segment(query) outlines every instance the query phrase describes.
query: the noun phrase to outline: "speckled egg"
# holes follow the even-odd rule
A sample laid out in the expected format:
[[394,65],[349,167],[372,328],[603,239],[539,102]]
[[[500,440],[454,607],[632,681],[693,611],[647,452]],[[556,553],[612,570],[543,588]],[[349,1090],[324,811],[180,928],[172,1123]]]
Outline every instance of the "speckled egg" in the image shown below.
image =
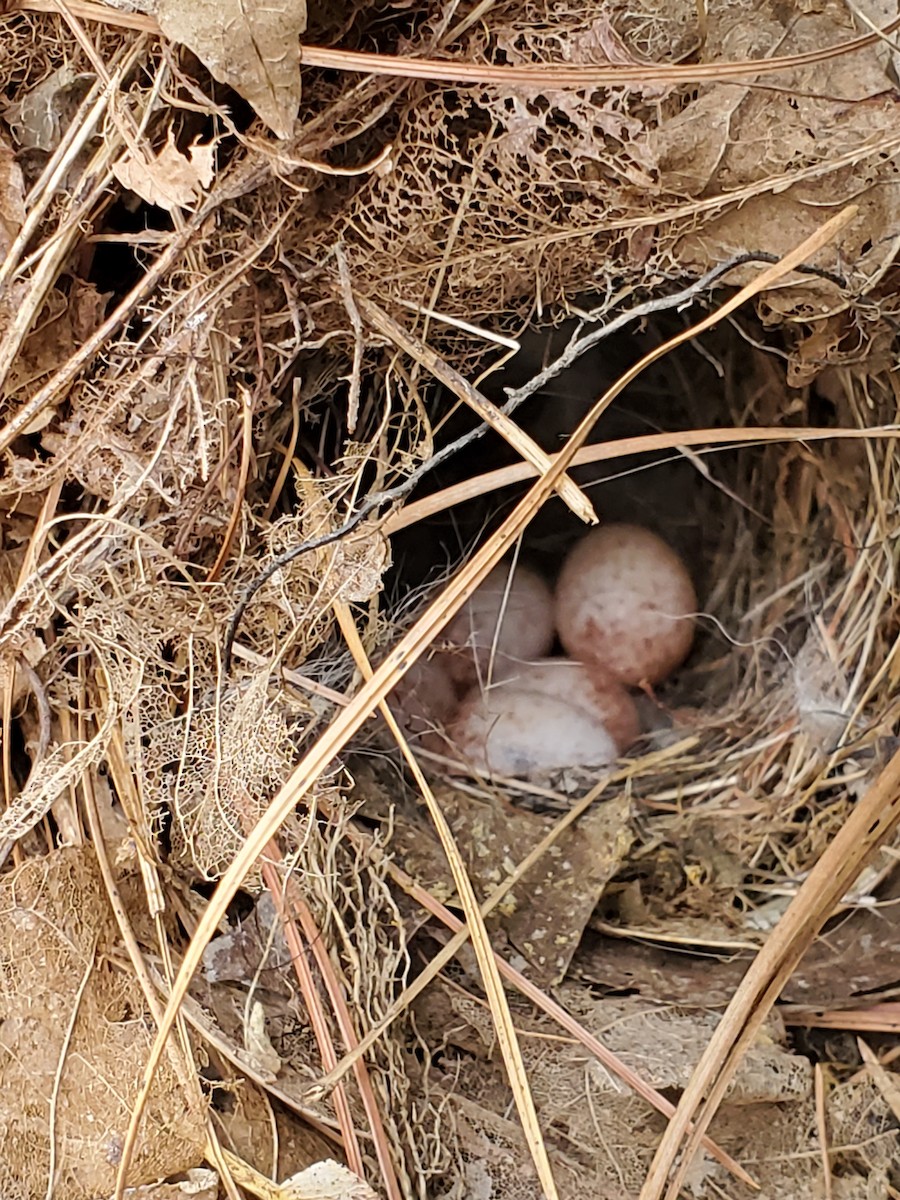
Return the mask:
[[563,646],[574,658],[604,667],[622,682],[636,686],[661,682],[686,658],[693,641],[697,598],[689,572],[675,551],[649,529],[627,524],[609,524],[593,531],[577,543],[565,561],[556,587],[555,604],[556,627]]
[[400,726],[409,737],[416,737],[444,726],[457,707],[458,701],[456,690],[441,659],[423,656],[412,665],[387,697],[388,703]]
[[544,580],[528,568],[518,567],[510,580],[510,565],[498,564],[448,625],[437,641],[447,647],[446,665],[451,677],[462,688],[478,680],[486,681],[493,662],[495,668],[508,663],[525,661],[545,655],[551,647],[554,638],[552,593]]
[[448,755],[482,773],[525,777],[533,772],[579,766],[603,766],[615,761],[618,751],[614,738],[599,719],[588,711],[555,696],[543,694],[510,683],[492,687],[483,693],[475,689],[463,702],[447,732]]
[[582,710],[599,720],[613,739],[620,754],[628,749],[639,736],[641,729],[639,714],[634,700],[624,686],[602,668],[563,657],[553,657],[505,667],[499,675],[496,689],[500,697],[504,687],[528,690],[561,700]]

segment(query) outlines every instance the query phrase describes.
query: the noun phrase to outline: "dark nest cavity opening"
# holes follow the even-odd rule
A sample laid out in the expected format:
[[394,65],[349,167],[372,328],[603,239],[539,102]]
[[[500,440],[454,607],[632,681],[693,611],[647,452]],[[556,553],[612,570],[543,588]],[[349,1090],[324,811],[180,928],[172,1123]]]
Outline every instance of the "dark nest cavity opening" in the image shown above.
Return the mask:
[[[745,321],[687,344],[647,369],[596,422],[585,451],[597,460],[571,469],[571,476],[590,498],[601,522],[630,522],[653,530],[677,551],[688,566],[698,592],[701,614],[692,655],[667,691],[678,703],[727,697],[752,659],[785,664],[791,628],[803,619],[803,610],[777,609],[784,617],[770,626],[771,642],[746,646],[755,607],[790,580],[771,575],[781,557],[815,568],[804,592],[807,619],[826,600],[827,565],[845,538],[836,536],[823,487],[813,487],[802,510],[789,519],[802,466],[834,451],[827,443],[796,440],[800,427],[836,428],[847,424],[837,372],[830,372],[823,388],[788,389],[778,342],[761,349],[763,334],[754,323]],[[442,508],[441,493],[522,462],[516,451],[492,430],[438,467],[409,499],[413,509],[426,509],[430,496],[438,511],[399,528],[392,538],[393,567],[386,581],[387,609],[408,610],[412,599],[427,596],[500,525],[533,478],[490,490],[450,507]],[[671,319],[603,341],[516,409],[515,422],[547,452],[557,451],[594,402],[633,363],[680,328]],[[554,495],[529,524],[521,540],[518,557],[552,583],[568,550],[586,533],[586,526]],[[558,356],[574,330],[572,320],[556,328],[528,330],[514,360],[485,377],[480,390],[498,405]],[[478,423],[471,411],[444,393],[434,401],[441,433],[437,448],[468,433]],[[753,426],[784,429],[783,436],[741,441]],[[865,458],[861,444],[850,444],[841,454]]]
[[[684,665],[653,697],[658,719],[610,775],[609,794],[625,785],[634,799],[635,820],[645,844],[638,879],[648,922],[697,918],[733,934],[749,910],[762,909],[807,869],[892,747],[897,713],[891,680],[895,677],[897,516],[894,442],[890,436],[860,438],[859,432],[896,420],[896,402],[888,381],[846,369],[829,369],[802,390],[787,386],[783,347],[751,318],[743,317],[670,353],[639,376],[596,424],[589,443],[604,456],[571,472],[593,501],[601,521],[635,522],[659,533],[687,562],[698,592],[700,613],[693,650]],[[500,437],[490,432],[438,467],[410,499],[409,514],[435,510],[409,524],[397,517],[384,602],[385,646],[419,614],[455,568],[490,536],[528,485],[522,481],[444,508],[441,492],[522,460]],[[557,450],[593,402],[638,358],[682,327],[670,317],[603,342],[516,410],[515,421],[545,449]],[[521,537],[520,558],[552,582],[567,550],[586,530],[557,497],[546,503]],[[570,324],[526,334],[518,357],[478,385],[497,403],[556,357],[572,332]],[[474,417],[443,393],[434,399],[439,447],[472,429]],[[636,451],[634,438],[656,438]]]

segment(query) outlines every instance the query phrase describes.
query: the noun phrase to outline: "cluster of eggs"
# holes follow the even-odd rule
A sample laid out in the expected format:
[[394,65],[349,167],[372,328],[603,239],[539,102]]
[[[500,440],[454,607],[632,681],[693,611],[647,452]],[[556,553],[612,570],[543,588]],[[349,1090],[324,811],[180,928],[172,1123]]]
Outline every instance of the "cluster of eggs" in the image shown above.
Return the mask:
[[[413,666],[390,698],[402,726],[428,746],[481,772],[512,776],[573,766],[606,766],[628,749],[641,733],[638,711],[630,688],[645,688],[661,682],[686,658],[692,644],[697,600],[689,572],[677,554],[653,532],[634,525],[610,524],[593,531],[577,543],[565,560],[553,591],[539,575],[521,566],[513,572],[504,563],[494,569],[444,631],[439,648]],[[565,655],[550,656],[557,638]]]

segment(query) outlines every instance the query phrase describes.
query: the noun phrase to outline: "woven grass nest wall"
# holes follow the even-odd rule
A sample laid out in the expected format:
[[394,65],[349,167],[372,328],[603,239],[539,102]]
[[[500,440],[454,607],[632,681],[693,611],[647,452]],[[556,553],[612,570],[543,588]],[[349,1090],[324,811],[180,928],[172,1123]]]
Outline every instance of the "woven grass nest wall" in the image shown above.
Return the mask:
[[[898,1194],[897,1016],[897,540],[900,522],[894,358],[898,238],[896,5],[861,4],[481,2],[246,6],[59,4],[16,0],[0,24],[0,373],[3,377],[0,902],[0,1193],[4,1198],[142,1196],[628,1197],[866,1197]],[[696,641],[682,669],[645,697],[642,739],[610,767],[507,780],[452,772],[432,744],[403,756],[379,706],[494,564],[517,555],[551,579],[592,518],[633,521],[659,532],[686,560],[699,594]]]

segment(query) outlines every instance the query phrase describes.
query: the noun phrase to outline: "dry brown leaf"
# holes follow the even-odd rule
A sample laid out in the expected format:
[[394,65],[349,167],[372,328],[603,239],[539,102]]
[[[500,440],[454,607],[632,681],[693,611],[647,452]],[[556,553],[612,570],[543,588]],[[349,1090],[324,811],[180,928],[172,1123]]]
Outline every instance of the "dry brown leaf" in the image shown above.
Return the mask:
[[167,141],[158,155],[149,158],[141,148],[127,152],[123,159],[113,165],[113,172],[120,183],[149,203],[170,211],[179,208],[190,208],[212,179],[213,169],[212,156],[215,148],[211,145],[190,145],[187,156],[177,148],[170,129]]
[[299,36],[306,28],[306,0],[282,0],[278,3],[239,3],[229,0],[159,0],[156,15],[166,37],[186,46],[196,54],[217,80],[234,88],[254,109],[259,116],[280,138],[291,135],[301,96]]
[[[290,1176],[334,1153],[335,1146],[283,1104],[273,1106],[265,1091],[244,1075],[231,1076],[226,1065],[224,1072],[229,1083],[233,1082],[228,1094],[230,1101],[217,1115],[217,1123],[221,1128],[220,1139],[250,1167],[269,1178]],[[253,1195],[247,1186],[247,1197]]]
[[4,256],[25,220],[24,193],[24,179],[13,150],[4,139],[0,137],[0,257]]
[[[576,823],[508,895],[488,921],[489,927],[499,923],[511,942],[531,963],[535,977],[544,982],[558,982],[564,975],[592,913],[610,878],[616,874],[634,839],[629,823],[630,802],[625,796],[617,796],[596,805]],[[483,802],[447,785],[434,790],[464,854],[470,876],[482,894],[489,894],[545,835],[553,820],[499,803]],[[434,893],[448,895],[451,886],[440,848],[421,830],[399,822],[394,847],[406,852],[406,867],[426,880]]]
[[[18,355],[10,367],[5,390],[9,396],[27,396],[66,361],[75,348],[67,297],[62,288],[54,287],[48,291],[34,327],[21,344]],[[56,406],[50,405],[35,415],[21,431],[24,435],[35,433],[50,423],[56,414]],[[0,301],[0,313],[7,314],[6,318],[0,317],[0,321],[4,326],[24,293],[15,281],[10,294]]]
[[705,93],[678,114],[647,135],[647,144],[668,186],[681,194],[698,195],[706,188],[719,166],[731,137],[731,120],[746,95],[746,89],[721,86]]
[[105,317],[108,304],[113,294],[112,292],[100,292],[92,282],[74,278],[69,293],[69,316],[73,335],[77,342],[82,343],[99,327]]
[[62,131],[66,129],[85,95],[94,81],[94,76],[77,72],[69,65],[56,69],[18,100],[7,107],[4,114],[16,140],[23,148],[51,152],[59,145]]
[[245,1022],[244,1035],[245,1047],[249,1060],[259,1075],[268,1081],[277,1077],[282,1065],[282,1061],[271,1041],[266,1030],[266,1011],[261,1002],[255,1001],[251,1006],[249,1016]]
[[[118,952],[118,932],[94,855],[84,848],[71,848],[29,861],[0,883],[0,1024],[0,1196],[44,1196],[51,1162],[57,1173],[56,1193],[79,1200],[111,1193],[128,1112],[136,1090],[152,1029],[137,982],[107,959]],[[131,1179],[136,1186],[199,1165],[205,1141],[205,1113],[191,1109],[171,1064],[166,1062],[155,1087],[152,1110]]]
[[687,954],[680,948],[648,944],[589,931],[573,960],[571,973],[574,977],[608,991],[639,995],[650,1000],[666,1001],[684,1007],[725,1008],[746,970],[749,954],[720,957],[709,954]]
[[[701,231],[691,231],[680,242],[676,253],[682,269],[699,273],[732,254],[759,249],[777,255],[806,236],[815,225],[822,205],[838,204],[851,195],[860,212],[837,246],[815,258],[817,265],[875,283],[894,256],[898,213],[895,187],[884,184],[891,177],[895,127],[894,86],[888,73],[889,49],[881,42],[829,64],[826,83],[818,66],[807,65],[785,75],[778,89],[738,89],[729,84],[711,83],[678,114],[647,135],[666,189],[693,196],[749,194],[743,203],[705,222]],[[725,58],[803,52],[845,34],[847,13],[831,6],[799,16],[786,31],[778,5],[762,4],[749,24],[737,9],[723,10],[711,24],[709,54]],[[839,284],[816,277],[768,293],[758,306],[764,321],[779,326],[785,318],[813,320],[842,302]],[[791,383],[800,387],[816,375],[808,360],[815,357],[817,368],[835,354],[829,327],[792,367]],[[862,4],[873,21],[883,20],[885,4]],[[743,282],[750,274],[740,269],[730,279]]]
[[212,985],[234,982],[250,984],[261,969],[267,970],[267,990],[282,992],[290,989],[281,971],[272,970],[273,964],[286,963],[290,960],[290,953],[271,897],[267,891],[260,895],[252,912],[236,927],[212,940],[204,955],[203,966],[204,978]]
[[[659,1005],[634,996],[597,998],[584,984],[563,983],[557,993],[561,1003],[588,1030],[656,1089],[682,1090],[709,1037],[721,1017],[708,1011],[683,1011],[669,1004]],[[744,1106],[761,1103],[790,1103],[810,1096],[812,1089],[812,1069],[808,1059],[785,1048],[786,1032],[776,1013],[771,1015],[746,1057],[729,1091],[728,1102]],[[571,1106],[563,1096],[577,1094],[578,1080],[589,1074],[595,1095],[622,1096],[621,1085],[596,1061],[586,1066],[582,1046],[560,1042],[549,1055],[539,1038],[523,1039],[529,1073],[548,1126],[567,1119],[564,1111]],[[432,1038],[440,1031],[447,1049],[447,1063],[452,1062],[452,1048],[457,1047],[471,1060],[497,1062],[490,1016],[482,1002],[456,988],[437,988],[416,1004],[416,1019]],[[546,1032],[546,1019],[517,1012],[517,1027],[535,1033]],[[561,1086],[568,1075],[572,1089]]]
[[[661,1128],[658,1116],[649,1113],[642,1100],[624,1093],[599,1063],[585,1060],[583,1048],[562,1037],[546,1037],[552,1027],[520,1006],[514,1008],[531,1081],[564,1200],[635,1198]],[[512,1123],[505,1125],[495,1114],[507,1112],[508,1089],[494,1048],[490,1017],[482,1001],[464,993],[458,985],[437,984],[416,1004],[416,1024],[424,1037],[439,1039],[443,1050],[433,1069],[447,1091],[460,1165],[479,1163],[478,1176],[466,1174],[465,1196],[514,1196],[521,1200],[541,1200],[539,1187],[532,1183],[526,1145]],[[561,1001],[592,1034],[616,1046],[617,1052],[674,1094],[683,1083],[718,1018],[706,1012],[684,1013],[668,1004],[657,1007],[634,997],[598,999],[591,989],[567,983],[560,991]],[[784,1049],[784,1029],[774,1017],[754,1045],[735,1085],[725,1115],[736,1114],[735,1125],[743,1134],[763,1130],[777,1111],[780,1129],[790,1138],[806,1139],[811,1071],[807,1060]],[[812,1197],[808,1191],[781,1186],[762,1193],[767,1196]],[[704,1168],[722,1185],[727,1177],[707,1159]],[[684,1194],[708,1197],[718,1193],[703,1189]],[[746,1142],[738,1146],[740,1157],[750,1157]]]
[[[895,879],[879,892],[879,908],[863,904],[835,920],[834,926],[822,934],[808,950],[782,991],[782,999],[808,1011],[868,1004],[895,995],[900,938],[897,898],[900,886]],[[687,1005],[723,1006],[730,1000],[746,970],[749,958],[743,949],[725,959],[709,951],[703,955],[685,953],[685,943],[700,941],[694,922],[673,920],[670,927],[671,943],[643,944],[592,932],[584,941],[573,963],[576,973],[593,984],[610,989],[635,990],[644,997]]]
[[331,1160],[323,1160],[284,1181],[282,1187],[286,1200],[376,1200],[376,1194],[368,1185],[345,1166]]

